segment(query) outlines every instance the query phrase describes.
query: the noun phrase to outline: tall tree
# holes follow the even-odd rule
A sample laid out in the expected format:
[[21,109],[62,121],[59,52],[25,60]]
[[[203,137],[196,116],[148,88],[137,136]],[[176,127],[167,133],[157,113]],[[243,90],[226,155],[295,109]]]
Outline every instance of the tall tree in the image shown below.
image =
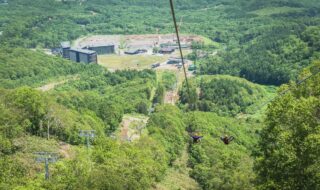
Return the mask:
[[[280,97],[269,106],[267,114],[266,127],[262,130],[260,144],[259,142],[260,155],[257,160],[256,165],[256,169],[259,176],[257,180],[260,189],[272,189],[297,190],[320,189],[320,177],[319,173],[320,163],[320,115],[320,76],[316,75],[304,84],[300,86],[295,84],[291,84],[292,91],[284,96]],[[311,75],[311,70],[316,67],[312,67],[302,73],[301,79]],[[319,62],[314,65],[320,65]]]

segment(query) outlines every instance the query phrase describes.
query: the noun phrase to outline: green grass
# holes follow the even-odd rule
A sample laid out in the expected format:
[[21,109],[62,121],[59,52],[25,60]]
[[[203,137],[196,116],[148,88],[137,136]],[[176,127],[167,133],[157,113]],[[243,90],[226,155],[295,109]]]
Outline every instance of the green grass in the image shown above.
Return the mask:
[[264,98],[262,99],[257,103],[250,107],[250,110],[255,113],[250,116],[250,117],[256,119],[263,119],[264,115],[265,117],[265,112],[268,106],[277,95],[277,91],[278,87],[274,86],[269,86],[259,85],[261,86],[265,89],[266,93],[264,94]]
[[167,172],[166,175],[163,180],[159,183],[158,183],[154,189],[159,190],[195,190],[200,189],[200,188],[196,181],[189,176],[189,173],[191,169],[187,167],[189,156],[187,151],[187,147],[185,147],[185,149],[182,153],[181,157],[176,160],[173,164],[173,168],[172,166]]
[[220,48],[221,46],[222,45],[218,43],[213,41],[210,39],[206,37],[202,36],[201,37],[204,43],[204,45],[211,46],[215,46],[213,47]]
[[107,56],[99,56],[98,59],[99,64],[110,69],[114,70],[135,69],[139,69],[137,70],[144,69],[150,69],[152,64],[159,62],[163,62],[167,60],[169,56],[165,56],[145,55],[125,55],[121,56],[115,55],[109,55]]
[[256,93],[256,96],[260,95],[264,95],[262,97],[258,99],[255,103],[247,108],[247,112],[251,114],[240,114],[236,117],[238,118],[242,118],[242,117],[246,118],[249,116],[252,118],[260,119],[264,113],[266,109],[268,104],[276,95],[277,87],[273,86],[269,86],[256,84],[239,77],[235,77],[227,75],[205,75],[196,78],[198,85],[199,85],[201,80],[203,80],[203,82],[207,82],[212,80],[213,79],[227,79],[235,81],[238,81],[247,85]]
[[266,8],[261,9],[254,11],[250,12],[253,14],[255,14],[261,16],[270,16],[276,14],[281,14],[297,12],[301,12],[305,10],[304,8],[287,7],[268,7]]

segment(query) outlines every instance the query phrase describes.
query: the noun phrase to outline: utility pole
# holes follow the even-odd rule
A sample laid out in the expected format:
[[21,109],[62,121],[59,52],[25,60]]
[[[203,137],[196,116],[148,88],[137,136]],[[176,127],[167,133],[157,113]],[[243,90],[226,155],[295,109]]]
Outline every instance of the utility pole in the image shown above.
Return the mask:
[[50,121],[48,119],[47,130],[47,140],[51,139],[50,138]]
[[79,135],[81,137],[85,137],[86,139],[86,145],[88,149],[90,146],[90,140],[94,138],[95,138],[95,130],[80,130]]
[[40,163],[44,162],[45,164],[45,179],[48,180],[50,176],[49,171],[49,163],[55,163],[57,161],[58,157],[56,153],[44,152],[38,152],[34,153],[34,154],[36,158],[36,162],[39,163]]
[[153,106],[153,104],[149,109],[148,115],[151,115],[154,111],[155,110]]
[[39,125],[39,131],[38,135],[42,137],[43,135],[43,131],[42,133],[43,129],[43,122],[44,121],[40,120]]

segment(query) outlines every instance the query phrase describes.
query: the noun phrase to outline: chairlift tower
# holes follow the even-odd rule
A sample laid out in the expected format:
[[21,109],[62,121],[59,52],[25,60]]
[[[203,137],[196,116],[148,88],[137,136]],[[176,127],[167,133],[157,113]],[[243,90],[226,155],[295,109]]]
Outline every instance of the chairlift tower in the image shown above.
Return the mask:
[[135,128],[138,130],[140,137],[142,134],[142,130],[146,127],[142,125],[139,125]]
[[150,107],[148,111],[148,115],[150,115],[154,112],[155,108],[154,107]]
[[53,163],[57,162],[58,158],[57,154],[56,153],[46,152],[35,152],[34,154],[36,158],[35,158],[37,163],[43,163],[44,161],[45,165],[45,179],[48,180],[50,175],[49,172],[49,163]]
[[86,145],[88,149],[90,146],[90,140],[95,138],[95,130],[80,130],[79,136],[81,137],[85,137],[86,139]]

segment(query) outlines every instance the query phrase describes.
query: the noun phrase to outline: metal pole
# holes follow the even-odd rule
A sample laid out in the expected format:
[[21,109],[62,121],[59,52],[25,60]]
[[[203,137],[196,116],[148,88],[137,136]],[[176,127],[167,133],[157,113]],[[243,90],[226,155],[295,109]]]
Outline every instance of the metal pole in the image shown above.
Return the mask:
[[49,178],[49,163],[48,158],[45,158],[45,179],[48,180]]
[[90,148],[90,139],[93,139],[95,136],[95,130],[80,130],[79,136],[81,137],[85,137],[86,145],[87,148]]
[[48,118],[48,122],[47,126],[48,124],[47,129],[47,140],[51,139],[50,138],[50,122]]
[[87,144],[87,148],[89,148],[90,147],[89,136],[88,134],[86,137]]

